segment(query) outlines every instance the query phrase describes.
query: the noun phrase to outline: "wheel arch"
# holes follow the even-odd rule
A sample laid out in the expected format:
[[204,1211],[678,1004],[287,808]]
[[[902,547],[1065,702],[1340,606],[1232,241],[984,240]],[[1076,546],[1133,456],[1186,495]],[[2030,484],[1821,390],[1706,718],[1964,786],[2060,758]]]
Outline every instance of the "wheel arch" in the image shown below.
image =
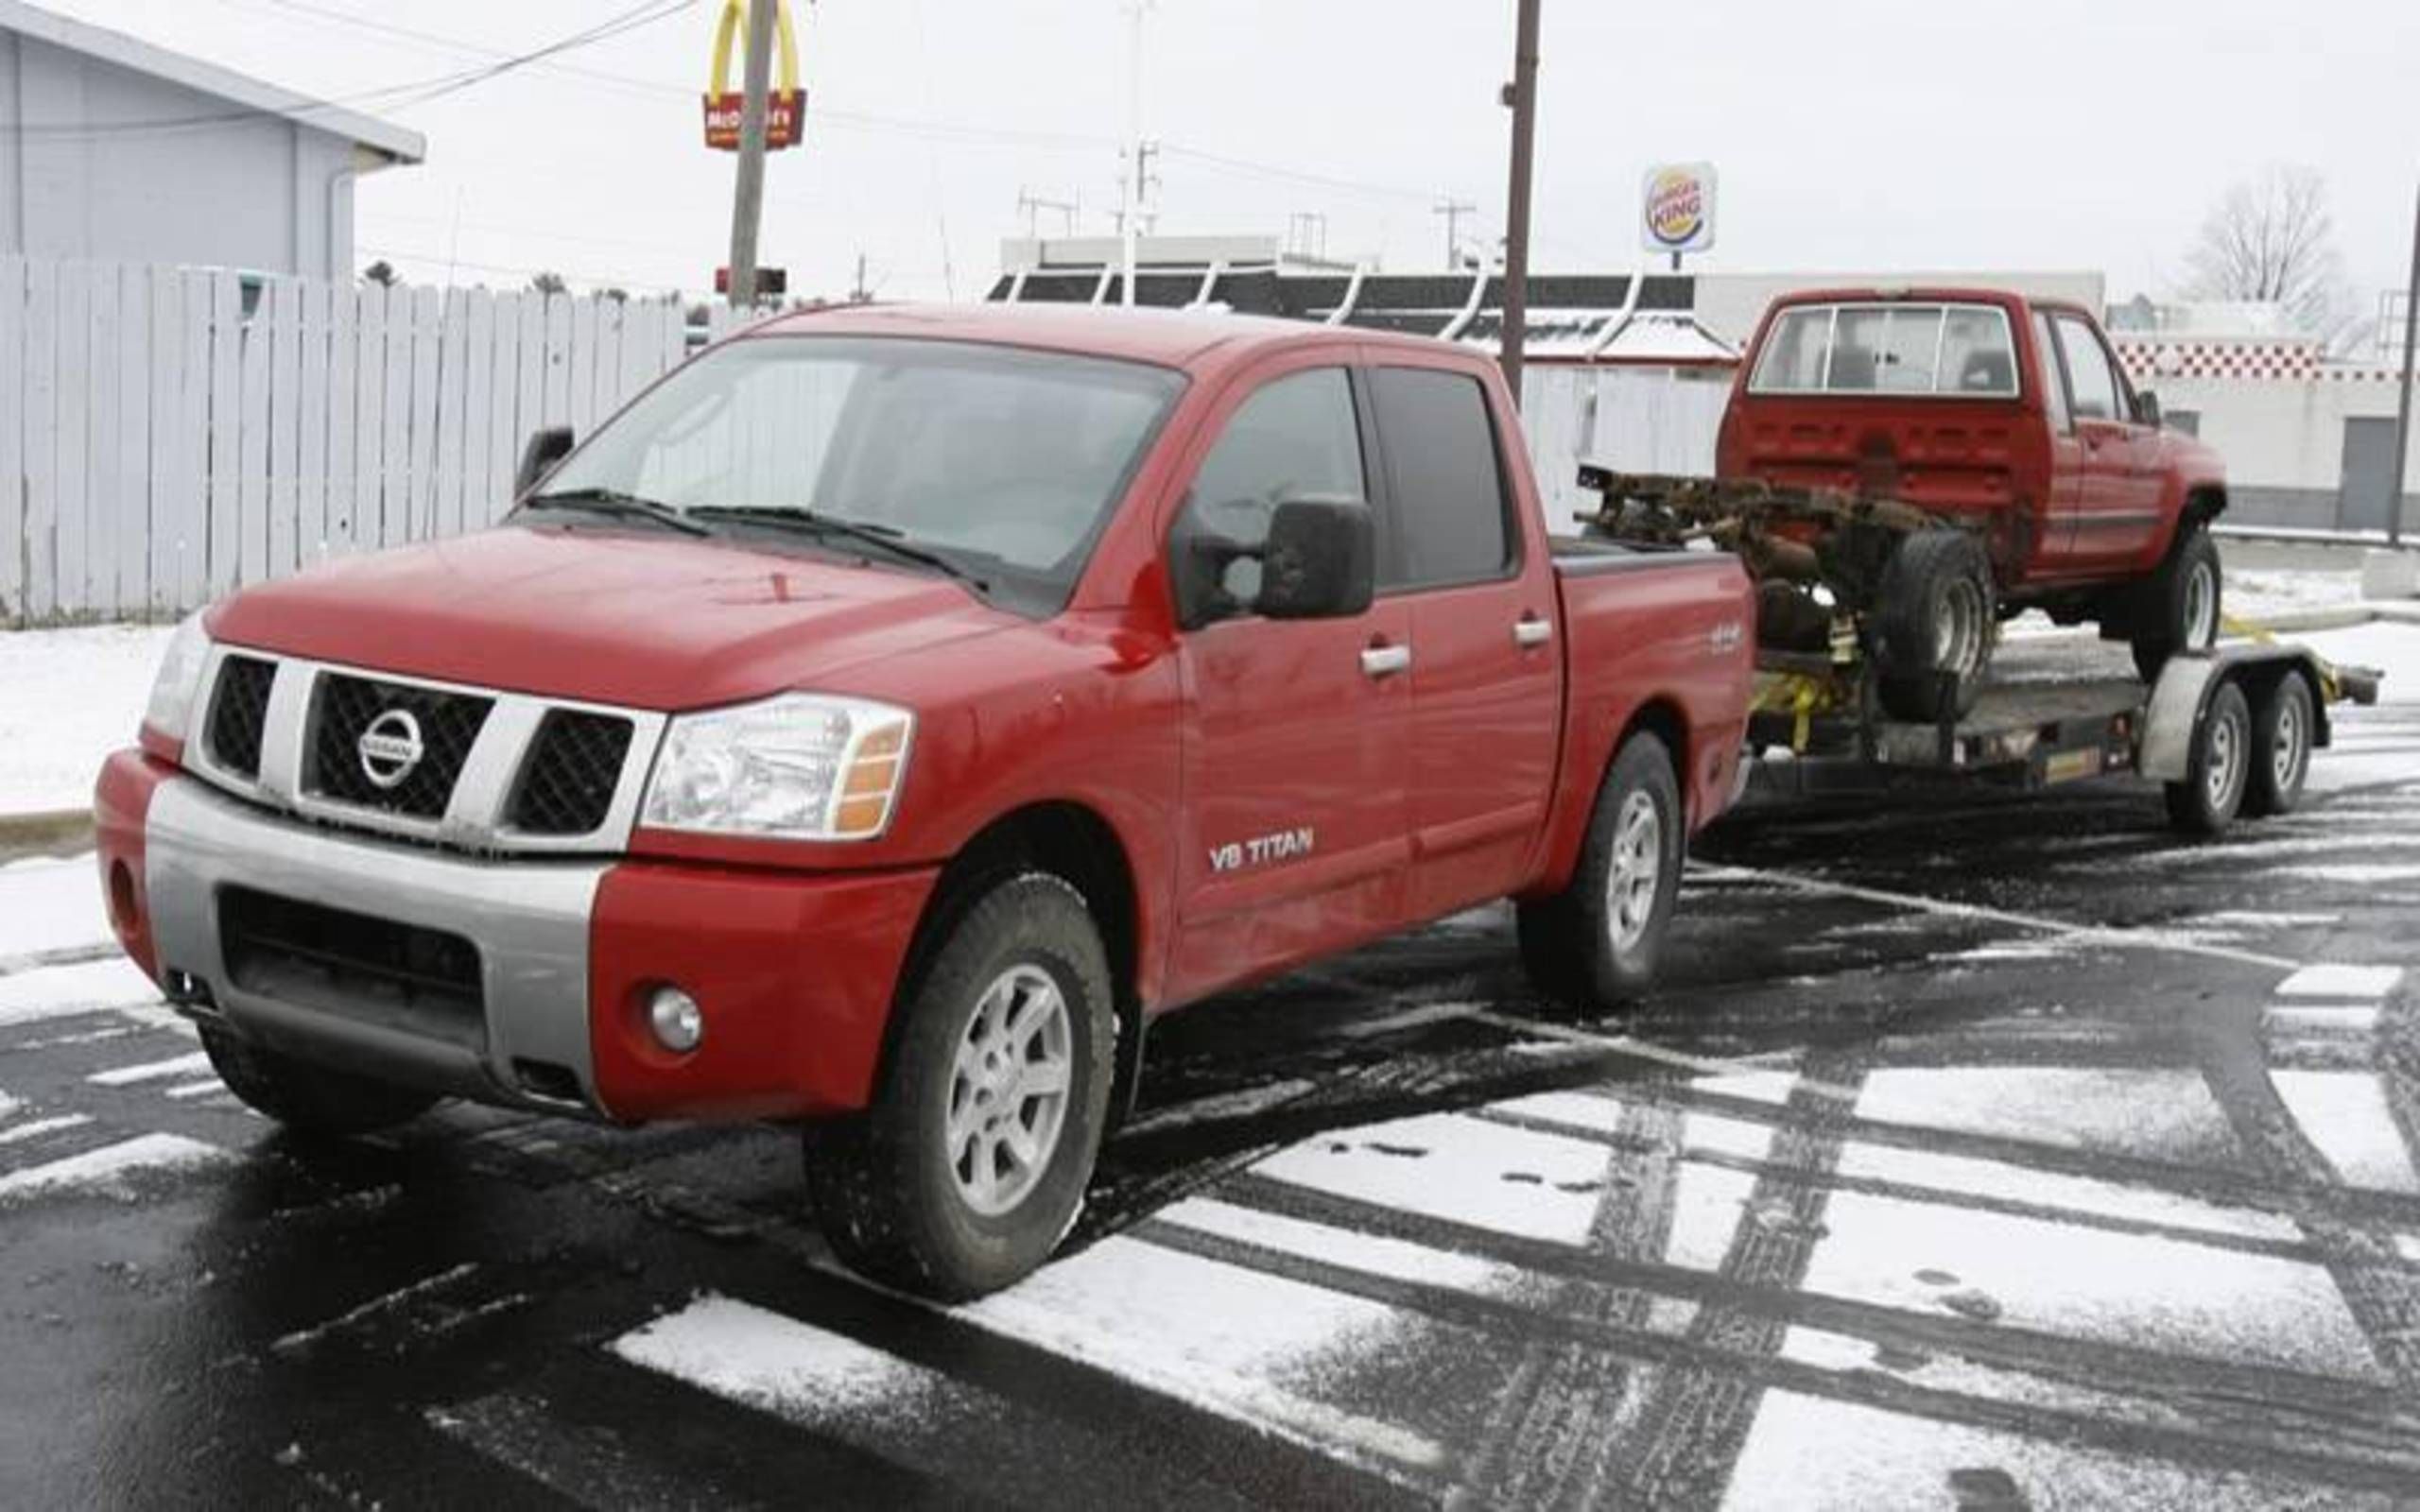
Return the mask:
[[1135,868],[1130,848],[1113,824],[1095,808],[1072,799],[1032,801],[998,816],[977,830],[944,865],[913,934],[895,993],[882,1057],[885,1074],[900,1025],[900,1006],[911,999],[941,938],[990,887],[1012,876],[1038,871],[1058,878],[1079,892],[1100,932],[1111,975],[1116,1027],[1111,1106],[1112,1125],[1123,1119],[1139,1083],[1145,1022],[1140,973],[1143,926]]

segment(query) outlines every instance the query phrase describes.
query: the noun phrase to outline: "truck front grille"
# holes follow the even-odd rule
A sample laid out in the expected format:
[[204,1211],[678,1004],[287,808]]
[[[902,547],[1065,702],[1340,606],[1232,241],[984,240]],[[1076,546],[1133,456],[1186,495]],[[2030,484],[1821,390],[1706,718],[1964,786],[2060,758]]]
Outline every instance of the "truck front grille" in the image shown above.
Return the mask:
[[206,731],[211,759],[229,772],[257,781],[271,687],[276,670],[274,662],[232,654],[223,660],[212,697]]
[[561,709],[549,712],[543,720],[516,788],[507,822],[513,829],[533,834],[576,835],[591,833],[603,825],[621,778],[633,731],[631,720],[621,716]]
[[475,1048],[484,1046],[484,1000],[480,957],[475,944],[458,935],[357,914],[243,887],[227,886],[218,895],[222,952],[232,979],[242,990]]
[[[493,706],[491,697],[332,673],[321,679],[303,776],[304,791],[341,802],[426,819],[443,817],[471,748]],[[415,762],[373,764],[363,757],[362,740],[375,723],[387,733],[403,728],[416,731],[421,753]],[[401,766],[400,776],[385,786],[372,775],[375,769],[392,778]],[[408,716],[408,724],[387,717],[397,713]]]

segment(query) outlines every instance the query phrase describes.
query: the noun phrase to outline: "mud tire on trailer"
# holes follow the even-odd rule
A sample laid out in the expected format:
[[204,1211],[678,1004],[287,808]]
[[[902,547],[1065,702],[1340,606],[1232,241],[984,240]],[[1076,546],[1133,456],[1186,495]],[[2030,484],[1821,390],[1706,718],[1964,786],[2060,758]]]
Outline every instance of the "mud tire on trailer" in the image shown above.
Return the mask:
[[2166,806],[2174,828],[2190,834],[2210,835],[2222,832],[2242,809],[2255,746],[2251,712],[2241,686],[2230,678],[2214,692],[2195,732],[2185,780],[2165,784]]
[[2131,646],[2136,670],[2146,683],[2155,682],[2168,659],[2179,652],[2207,650],[2216,643],[2222,612],[2221,562],[2215,541],[2206,530],[2196,524],[2184,529],[2154,574],[2134,588],[2123,609],[2129,627]]
[[248,1106],[290,1130],[313,1136],[344,1137],[372,1133],[410,1121],[440,1102],[438,1094],[398,1086],[298,1059],[243,1039],[227,1029],[206,1025],[199,1030],[202,1046],[220,1080]]
[[1954,715],[1964,716],[1979,695],[1998,633],[1996,591],[1989,558],[1979,539],[1962,529],[1936,528],[1913,532],[1901,541],[1882,573],[1874,618],[1876,692],[1887,716],[1929,724],[1943,718],[1946,698],[1942,673],[1957,672]]
[[[1535,989],[1551,999],[1587,1011],[1613,1011],[1640,998],[1651,986],[1675,908],[1685,850],[1685,819],[1671,752],[1656,734],[1642,730],[1626,739],[1600,785],[1578,868],[1562,894],[1518,905],[1517,929],[1525,969]],[[1642,867],[1652,864],[1652,876],[1642,876]]]
[[[1006,1287],[1045,1263],[1073,1223],[1092,1174],[1106,1121],[1113,1074],[1115,1010],[1107,954],[1098,929],[1078,890],[1053,875],[1028,873],[1000,882],[957,917],[902,988],[897,1030],[873,1106],[860,1113],[808,1126],[803,1137],[804,1165],[817,1216],[837,1255],[850,1267],[882,1283],[937,1300],[960,1301]],[[1020,988],[1029,1003],[1045,982],[1065,1011],[1061,1041],[1028,1057],[1031,1040],[997,1045],[1020,1077],[1030,1062],[1060,1059],[1064,1079],[1055,1128],[1034,1176],[998,1211],[987,1211],[967,1172],[993,1146],[972,1124],[973,1153],[953,1135],[953,1123],[982,1086],[1032,1138],[1047,1112],[1019,1080],[984,1084],[991,1036],[981,1028],[986,1005],[1007,983],[1011,997],[995,1010],[1012,1022]]]
[[2315,729],[2315,708],[2308,681],[2300,673],[2289,670],[2276,677],[2253,709],[2251,756],[2241,812],[2250,816],[2280,816],[2291,812],[2298,804],[2308,774]]

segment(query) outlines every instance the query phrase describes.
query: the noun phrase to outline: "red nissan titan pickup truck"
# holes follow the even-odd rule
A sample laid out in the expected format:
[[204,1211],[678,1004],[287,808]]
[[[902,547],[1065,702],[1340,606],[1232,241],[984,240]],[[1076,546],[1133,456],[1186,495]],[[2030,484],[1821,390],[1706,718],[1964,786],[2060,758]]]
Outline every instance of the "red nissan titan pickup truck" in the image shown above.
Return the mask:
[[[2145,682],[2177,651],[2208,649],[2220,630],[2220,561],[2208,526],[2228,504],[2222,459],[2193,438],[2164,427],[2156,396],[2135,388],[2092,314],[2081,306],[1981,288],[1813,290],[1778,300],[1764,317],[1720,427],[1716,490],[1748,511],[1802,517],[1783,531],[1817,541],[1816,557],[1798,556],[1800,581],[1822,577],[1874,618],[1881,702],[1900,719],[1936,718],[1941,673],[1955,673],[1962,703],[1980,690],[2000,618],[2037,606],[2062,624],[2096,621],[2104,639],[2129,642]],[[1789,595],[1769,587],[1761,631],[1770,647],[1822,651],[1830,616],[1796,611]],[[1858,525],[1891,524],[1867,552],[1855,526],[1829,537],[1815,517],[1857,509]],[[1904,530],[1887,515],[1893,502],[1949,524],[1961,528]]]
[[1645,986],[1675,901],[1685,839],[1733,795],[1753,674],[1752,587],[1733,557],[1550,542],[1507,389],[1484,357],[1427,340],[1214,314],[901,307],[786,317],[723,342],[666,377],[578,446],[560,429],[531,438],[515,510],[497,529],[344,560],[238,593],[184,623],[165,657],[137,746],[110,757],[97,784],[99,866],[118,938],[188,1016],[230,1088],[288,1126],[343,1134],[406,1121],[445,1095],[611,1120],[796,1121],[816,1211],[841,1258],[880,1280],[944,1298],[1005,1286],[1042,1262],[1069,1227],[1156,1013],[1500,897],[1517,898],[1523,954],[1543,986],[1574,1000],[1618,1001]]

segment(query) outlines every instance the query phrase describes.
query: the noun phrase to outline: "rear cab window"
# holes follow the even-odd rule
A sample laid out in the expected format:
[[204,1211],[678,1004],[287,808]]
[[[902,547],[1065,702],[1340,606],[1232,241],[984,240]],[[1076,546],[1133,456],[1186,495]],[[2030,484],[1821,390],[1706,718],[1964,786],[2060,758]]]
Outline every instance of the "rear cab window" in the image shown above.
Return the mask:
[[1790,305],[1773,319],[1749,387],[1753,394],[1882,394],[1969,398],[2014,398],[2019,391],[2014,349],[2007,315],[1996,305],[1965,302],[1885,301]]
[[1482,383],[1467,373],[1427,368],[1378,367],[1370,371],[1370,395],[1388,477],[1388,529],[1381,531],[1380,592],[1433,588],[1498,580],[1511,576],[1518,565],[1518,546],[1496,431]]

